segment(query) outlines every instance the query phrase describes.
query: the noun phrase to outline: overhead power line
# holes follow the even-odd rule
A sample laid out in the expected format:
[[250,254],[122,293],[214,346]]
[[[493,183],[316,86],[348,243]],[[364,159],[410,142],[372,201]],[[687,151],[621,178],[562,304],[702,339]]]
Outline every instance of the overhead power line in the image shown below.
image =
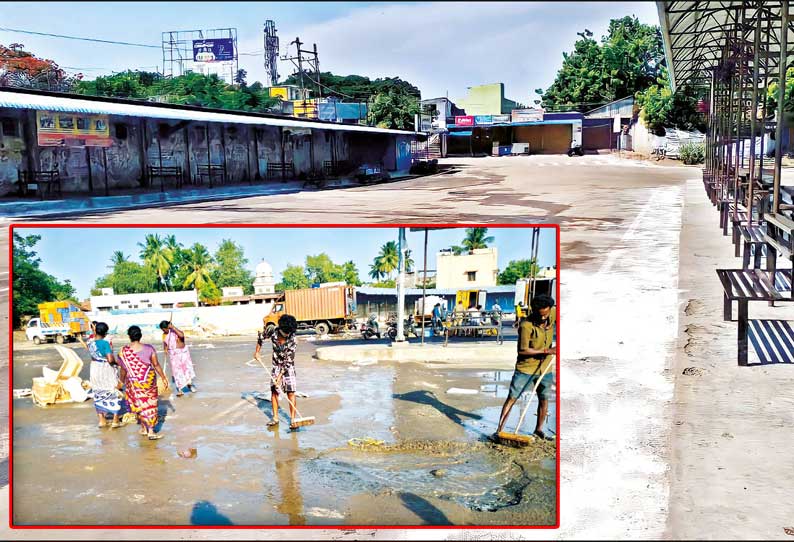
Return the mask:
[[0,27],[0,31],[12,32],[58,38],[94,42],[138,47],[160,49],[161,46],[143,44],[110,40],[106,40],[95,38],[80,37],[56,34],[9,28],[5,27]]
[[[110,40],[106,40],[97,38],[91,38],[40,32],[4,27],[0,27],[0,31],[11,32],[34,35],[57,38],[102,43],[126,46],[130,46],[155,49],[161,49],[162,45],[156,45],[137,43]],[[238,55],[245,56],[259,56],[264,51],[262,50],[254,52],[244,52],[238,53]]]

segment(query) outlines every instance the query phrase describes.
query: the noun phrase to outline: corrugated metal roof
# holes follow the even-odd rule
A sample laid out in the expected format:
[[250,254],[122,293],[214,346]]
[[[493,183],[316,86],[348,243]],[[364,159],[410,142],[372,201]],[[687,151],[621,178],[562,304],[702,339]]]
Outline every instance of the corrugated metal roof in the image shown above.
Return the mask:
[[257,125],[277,126],[287,128],[311,128],[327,130],[405,135],[414,135],[416,132],[331,123],[325,123],[237,114],[211,111],[199,111],[174,107],[152,106],[134,103],[102,101],[74,97],[73,95],[59,96],[44,95],[33,93],[0,91],[0,108],[29,109],[92,114],[145,117],[183,121],[212,122]]

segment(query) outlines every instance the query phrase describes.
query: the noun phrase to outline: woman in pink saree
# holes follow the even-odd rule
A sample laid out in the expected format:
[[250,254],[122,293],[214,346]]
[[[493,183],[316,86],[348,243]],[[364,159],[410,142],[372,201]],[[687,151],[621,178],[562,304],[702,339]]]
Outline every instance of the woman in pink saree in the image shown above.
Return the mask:
[[188,348],[185,342],[185,336],[183,332],[177,328],[170,322],[163,320],[160,324],[160,328],[163,332],[164,349],[169,358],[171,366],[171,371],[178,397],[183,395],[183,389],[187,386],[191,392],[195,392],[196,389],[192,381],[195,375],[192,359]]
[[141,425],[141,434],[147,436],[149,440],[156,440],[163,437],[159,434],[155,434],[154,429],[158,419],[158,390],[156,378],[162,378],[168,389],[167,380],[163,370],[158,363],[156,351],[151,344],[141,344],[142,332],[138,326],[131,326],[128,330],[130,344],[124,346],[120,351],[119,357],[120,367],[120,378],[124,383],[125,393],[130,409],[137,417]]

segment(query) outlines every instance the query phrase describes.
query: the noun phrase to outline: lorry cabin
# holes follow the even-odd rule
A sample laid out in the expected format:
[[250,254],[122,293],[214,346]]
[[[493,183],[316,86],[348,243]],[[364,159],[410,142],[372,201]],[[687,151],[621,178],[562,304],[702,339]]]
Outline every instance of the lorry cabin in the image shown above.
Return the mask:
[[356,306],[354,286],[333,286],[329,287],[287,290],[276,300],[270,313],[265,318],[265,329],[270,333],[278,324],[279,317],[284,314],[290,314],[296,318],[299,328],[304,330],[312,329],[319,335],[339,332],[352,323],[355,317]]

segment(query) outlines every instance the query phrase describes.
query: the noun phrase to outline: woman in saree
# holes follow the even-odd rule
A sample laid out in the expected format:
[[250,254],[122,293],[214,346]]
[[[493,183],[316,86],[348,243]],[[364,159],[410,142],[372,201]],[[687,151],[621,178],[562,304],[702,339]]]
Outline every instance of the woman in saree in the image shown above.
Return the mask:
[[121,383],[119,377],[117,361],[114,357],[111,344],[106,338],[109,329],[107,324],[103,322],[92,322],[92,332],[87,343],[78,334],[78,340],[89,352],[91,358],[90,373],[90,380],[99,428],[107,427],[107,416],[112,414],[113,418],[110,428],[120,428],[119,416],[121,412]]
[[171,373],[175,384],[178,398],[183,395],[183,389],[187,386],[191,392],[195,392],[196,388],[193,384],[193,379],[196,375],[194,369],[191,356],[188,348],[185,342],[185,336],[183,332],[176,328],[171,322],[163,320],[159,326],[163,333],[163,341],[165,351],[170,361],[171,367]]
[[124,382],[127,401],[131,410],[137,417],[141,425],[141,435],[147,436],[149,440],[156,440],[162,438],[162,434],[156,434],[154,430],[158,417],[158,396],[157,377],[161,378],[168,390],[168,382],[162,369],[158,362],[156,351],[152,345],[141,343],[142,333],[140,327],[132,325],[128,330],[129,344],[121,348],[119,355],[119,360],[121,368],[121,378]]

